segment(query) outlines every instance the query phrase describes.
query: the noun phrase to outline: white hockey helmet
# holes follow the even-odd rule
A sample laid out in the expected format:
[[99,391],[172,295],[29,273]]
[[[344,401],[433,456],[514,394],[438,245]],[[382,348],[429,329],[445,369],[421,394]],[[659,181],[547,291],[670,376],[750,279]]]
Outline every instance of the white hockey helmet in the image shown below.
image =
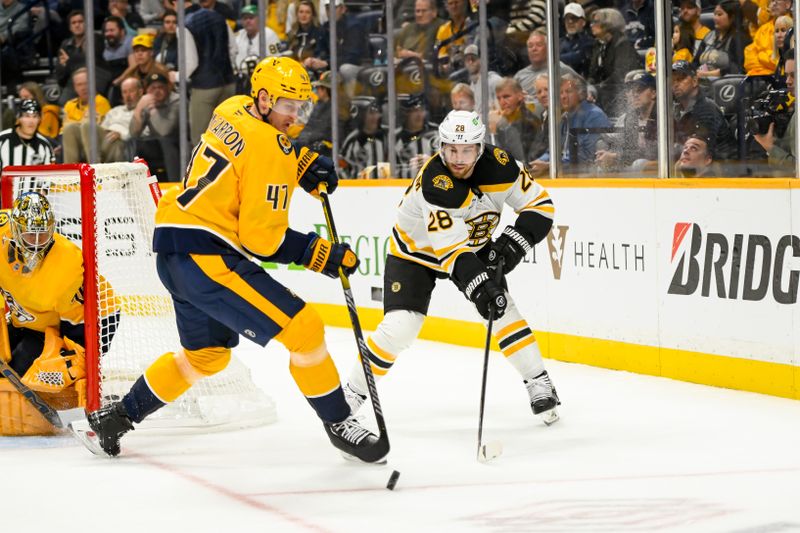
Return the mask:
[[482,155],[484,147],[484,140],[486,129],[479,115],[475,111],[454,110],[449,112],[439,126],[440,156],[443,162],[447,164],[444,155],[444,144],[457,144],[461,145],[472,144],[478,144],[479,148],[476,160]]

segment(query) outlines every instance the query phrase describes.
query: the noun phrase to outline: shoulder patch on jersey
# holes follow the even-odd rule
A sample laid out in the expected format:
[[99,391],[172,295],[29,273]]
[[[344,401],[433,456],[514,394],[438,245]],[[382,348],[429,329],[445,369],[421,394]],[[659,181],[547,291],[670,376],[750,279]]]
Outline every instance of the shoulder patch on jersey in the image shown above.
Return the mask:
[[453,184],[452,179],[448,176],[443,174],[439,174],[432,179],[432,183],[434,187],[447,191],[453,188]]
[[[474,184],[480,188],[487,185],[513,184],[519,176],[520,172],[520,168],[514,159],[504,150],[495,146],[487,144],[484,149],[483,153],[476,164],[471,178]],[[505,162],[501,159],[505,156]]]
[[291,142],[289,140],[285,135],[281,133],[277,136],[277,140],[279,147],[285,155],[289,155],[291,152],[293,147]]
[[449,173],[441,160],[431,160],[421,173],[420,178],[423,197],[426,202],[435,206],[447,208],[461,208],[471,193],[468,181],[462,180],[454,179]]

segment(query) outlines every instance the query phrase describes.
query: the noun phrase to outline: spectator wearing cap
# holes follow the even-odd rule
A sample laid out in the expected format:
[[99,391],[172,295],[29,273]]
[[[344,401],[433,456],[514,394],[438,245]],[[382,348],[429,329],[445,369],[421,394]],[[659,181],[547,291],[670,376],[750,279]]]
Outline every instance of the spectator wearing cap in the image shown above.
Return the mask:
[[17,111],[17,117],[15,127],[0,131],[0,170],[7,166],[14,165],[37,165],[55,163],[53,149],[49,141],[37,131],[41,120],[41,108],[37,100],[29,99],[21,102]]
[[[258,5],[252,5],[243,6],[241,13],[241,20],[243,28],[236,33],[234,42],[236,47],[236,52],[234,64],[234,70],[239,73],[245,73],[249,72],[246,66],[245,59],[253,57],[257,58],[260,57],[259,48]],[[268,27],[264,27],[265,38],[266,56],[275,56],[279,54],[281,41],[275,31]]]
[[[82,124],[87,123],[89,118],[89,107],[88,103],[89,93],[88,70],[84,67],[75,71],[72,76],[73,88],[77,96],[67,102],[64,106],[64,113],[62,133],[63,159],[64,163],[88,162],[89,153],[82,144],[81,131]],[[111,108],[109,101],[99,93],[95,95],[95,106],[97,122],[99,123]]]
[[735,148],[735,144],[732,133],[719,109],[714,102],[701,94],[697,74],[693,65],[686,61],[677,61],[672,66],[672,83],[674,103],[674,140],[678,146],[678,150],[689,136],[699,130],[706,132],[713,141],[718,155],[723,159],[732,156]]
[[330,156],[332,145],[331,102],[331,80],[330,71],[325,71],[317,81],[311,83],[317,98],[307,122],[297,139],[298,143],[308,147],[326,156]]
[[473,91],[470,86],[464,83],[458,83],[450,90],[450,101],[452,110],[458,110],[475,111],[475,96]]
[[713,143],[710,138],[704,133],[700,132],[696,132],[686,139],[682,146],[678,160],[675,165],[675,175],[679,178],[705,178],[716,177],[713,170],[714,166]]
[[153,47],[154,43],[154,36],[151,34],[141,34],[134,37],[132,41],[133,53],[133,64],[124,71],[120,76],[121,79],[126,79],[130,77],[135,77],[142,81],[152,74],[157,73],[166,76],[170,75],[166,67],[155,60]]
[[[473,92],[475,100],[475,108],[478,110],[482,109],[482,100],[481,61],[479,55],[479,47],[475,44],[470,44],[464,48],[464,62],[469,78],[469,85]],[[503,77],[493,71],[489,70],[488,73],[489,105],[490,109],[496,107],[496,101],[493,97],[497,85]]]
[[396,144],[397,164],[395,177],[402,178],[414,178],[421,167],[439,148],[437,125],[427,121],[427,114],[424,104],[424,99],[422,95],[411,95],[400,100],[401,120],[401,125],[396,132]]
[[655,32],[655,8],[653,0],[624,0],[619,7],[625,21],[625,33],[636,49],[646,49],[654,44]]
[[585,13],[581,5],[573,2],[566,5],[564,11],[564,19],[565,33],[560,36],[560,60],[569,66],[577,73],[585,77],[588,73],[589,60],[591,56],[594,40],[588,31],[586,24]]
[[189,107],[190,139],[192,144],[196,145],[209,122],[216,106],[235,94],[236,87],[233,66],[235,54],[234,36],[224,16],[214,10],[203,7],[198,9],[192,9],[186,18],[186,27],[192,34],[195,42],[198,59],[198,66],[190,75],[191,86]]
[[402,27],[395,40],[396,57],[403,59],[411,57],[429,61],[433,60],[433,49],[438,29],[445,21],[437,16],[436,0],[416,0],[414,4],[414,20]]
[[512,78],[501,78],[497,84],[495,91],[498,107],[490,113],[488,128],[493,137],[493,143],[507,151],[515,160],[526,161],[530,160],[529,154],[532,144],[541,142],[541,137],[546,134],[542,129],[542,120],[532,113],[525,104],[525,94],[518,81]]
[[777,58],[773,57],[774,45],[775,22],[777,18],[784,15],[791,14],[792,0],[771,0],[768,5],[769,20],[760,26],[753,37],[753,42],[744,49],[744,68],[747,76],[771,75],[775,72],[777,65]]
[[714,29],[704,39],[698,51],[695,62],[699,78],[714,78],[732,74],[743,74],[744,50],[751,42],[750,34],[744,26],[742,11],[739,0],[723,0],[717,4],[714,10]]
[[701,4],[701,0],[679,0],[679,23],[687,26],[692,32],[694,39],[692,53],[695,54],[698,50],[703,40],[711,30],[700,22]]
[[[782,132],[777,131],[775,122],[771,123],[766,133],[762,134],[755,133],[754,138],[767,154],[770,165],[775,165],[779,175],[789,175],[794,177],[794,171],[796,156],[796,131],[793,106],[786,130]],[[795,49],[790,49],[785,55],[785,76],[786,86],[792,96],[796,98],[796,54]]]
[[631,71],[626,78],[625,84],[627,103],[627,112],[618,118],[615,125],[619,133],[603,137],[607,145],[606,149],[597,149],[595,160],[604,170],[616,170],[625,169],[633,165],[635,169],[642,169],[648,162],[657,160],[658,141],[657,136],[656,79],[646,71]]
[[296,20],[291,29],[288,36],[288,47],[295,59],[302,63],[308,58],[313,56],[318,45],[318,41],[322,38],[322,30],[320,26],[315,3],[311,0],[300,0],[297,5],[296,10]]
[[[179,112],[179,96],[171,90],[171,83],[165,75],[158,73],[152,73],[145,79],[146,94],[142,96],[134,109],[130,127],[130,137],[136,140],[136,153],[150,163],[151,171],[156,170],[159,180],[173,182],[179,180],[179,151],[178,134]],[[157,172],[161,166],[156,162],[163,162],[163,172]]]
[[[515,73],[514,79],[518,81],[523,90],[526,94],[526,102],[534,106],[536,114],[541,115],[539,104],[535,97],[534,81],[537,76],[547,73],[548,65],[547,40],[547,32],[543,29],[539,28],[532,31],[527,40],[527,53],[530,64]],[[571,67],[560,61],[560,75],[564,75],[568,73],[577,74]]]
[[[339,63],[339,73],[343,79],[345,88],[349,96],[353,96],[355,87],[355,80],[363,62],[373,60],[369,55],[367,37],[367,33],[363,25],[356,16],[348,13],[348,9],[343,0],[334,0],[336,19],[336,31],[337,39],[336,52]],[[331,55],[330,44],[330,20],[322,26],[322,37],[318,42],[316,57],[309,57],[303,62],[306,68],[318,72],[329,70],[329,60]],[[322,5],[329,6],[329,0],[323,0]]]
[[624,79],[628,72],[642,68],[643,62],[638,55],[632,44],[624,34],[625,22],[621,14],[618,10],[610,8],[596,10],[592,15],[590,28],[595,38],[587,81],[596,87],[598,91],[598,105],[613,116],[618,116],[624,103]]
[[586,81],[578,75],[568,74],[561,77],[560,100],[562,109],[566,115],[561,121],[562,161],[567,164],[594,164],[596,151],[600,133],[593,131],[598,128],[607,128],[611,126],[607,116],[602,109],[587,100],[588,91]]
[[388,161],[388,150],[385,131],[381,124],[381,110],[373,97],[356,97],[351,102],[354,115],[353,120],[355,128],[344,140],[340,153],[341,163],[344,169],[343,173],[346,178],[362,178],[373,179],[382,177],[379,165]]

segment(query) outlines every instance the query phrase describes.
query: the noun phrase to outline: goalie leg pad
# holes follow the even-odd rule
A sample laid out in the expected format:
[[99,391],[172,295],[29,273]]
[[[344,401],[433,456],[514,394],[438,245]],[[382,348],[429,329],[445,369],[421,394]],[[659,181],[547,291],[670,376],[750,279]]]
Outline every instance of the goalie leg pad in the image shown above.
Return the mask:
[[21,394],[14,387],[6,378],[0,378],[0,435],[7,436],[42,435],[54,435],[58,430],[45,419],[39,411]]

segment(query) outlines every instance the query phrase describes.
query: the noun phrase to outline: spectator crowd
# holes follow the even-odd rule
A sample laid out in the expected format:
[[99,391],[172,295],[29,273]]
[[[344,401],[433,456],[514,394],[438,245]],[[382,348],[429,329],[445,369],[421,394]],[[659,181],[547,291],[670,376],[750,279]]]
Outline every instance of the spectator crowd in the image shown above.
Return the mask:
[[[197,143],[216,105],[235,94],[248,94],[250,75],[259,58],[260,39],[263,35],[267,55],[294,56],[311,74],[315,94],[313,110],[289,131],[297,142],[331,156],[333,112],[338,116],[340,148],[336,158],[345,178],[412,177],[438,148],[437,124],[451,109],[478,110],[488,102],[487,141],[502,147],[537,176],[546,175],[553,159],[548,142],[549,109],[547,36],[544,0],[487,0],[489,58],[481,57],[477,0],[266,0],[266,27],[259,28],[258,6],[249,0],[97,0],[94,28],[87,28],[82,1],[0,0],[0,43],[6,106],[0,134],[0,165],[87,161],[89,156],[89,89],[86,42],[94,42],[98,162],[126,161],[142,156],[163,182],[180,180],[179,98],[176,84],[187,79],[189,144]],[[792,0],[673,0],[671,75],[673,129],[671,155],[676,176],[794,176],[794,139],[795,63]],[[657,141],[654,0],[578,0],[559,5],[560,110],[556,128],[561,140],[557,157],[565,174],[588,177],[656,175]],[[394,146],[390,148],[387,70],[394,69],[397,92]],[[178,32],[176,5],[184,1],[186,32]],[[24,73],[45,63],[47,72],[38,83]],[[186,47],[185,73],[178,73],[178,44]],[[394,10],[395,32],[386,34],[386,9]],[[330,47],[331,22],[336,24],[336,51]],[[337,110],[331,99],[333,83],[339,88]],[[388,168],[390,152],[397,156],[393,174]],[[394,65],[388,65],[388,47],[392,46]],[[330,73],[333,53],[339,71]],[[487,66],[487,79],[483,81],[480,67]]]

